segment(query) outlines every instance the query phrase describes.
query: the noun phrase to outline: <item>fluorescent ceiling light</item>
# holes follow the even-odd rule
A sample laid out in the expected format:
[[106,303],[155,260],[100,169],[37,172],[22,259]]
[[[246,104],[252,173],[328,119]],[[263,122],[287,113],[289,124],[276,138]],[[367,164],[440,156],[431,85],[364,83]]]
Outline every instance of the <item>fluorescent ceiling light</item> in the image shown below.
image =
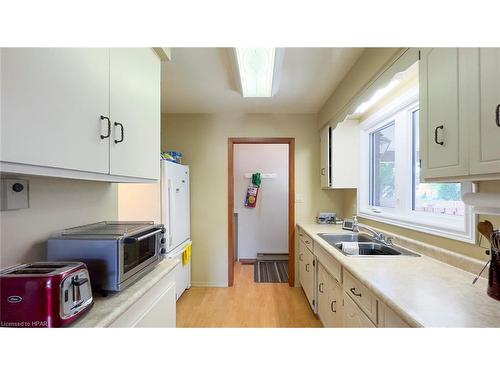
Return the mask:
[[360,115],[362,114],[370,108],[377,102],[393,89],[401,82],[401,79],[397,78],[391,81],[388,85],[376,91],[375,93],[368,101],[364,102],[357,107],[354,113],[354,115]]
[[235,48],[235,51],[239,74],[242,96],[246,98],[273,97],[273,78],[275,70],[276,53],[275,48]]

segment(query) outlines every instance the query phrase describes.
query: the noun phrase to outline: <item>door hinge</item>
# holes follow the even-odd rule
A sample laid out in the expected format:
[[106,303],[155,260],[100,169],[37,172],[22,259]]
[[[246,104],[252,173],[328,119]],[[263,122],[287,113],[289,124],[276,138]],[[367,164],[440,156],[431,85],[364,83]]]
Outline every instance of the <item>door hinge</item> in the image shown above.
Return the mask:
[[421,50],[419,50],[418,53],[418,60],[421,60]]
[[315,306],[315,300],[313,298],[312,303],[312,305]]
[[313,268],[315,265],[315,260],[313,260]]

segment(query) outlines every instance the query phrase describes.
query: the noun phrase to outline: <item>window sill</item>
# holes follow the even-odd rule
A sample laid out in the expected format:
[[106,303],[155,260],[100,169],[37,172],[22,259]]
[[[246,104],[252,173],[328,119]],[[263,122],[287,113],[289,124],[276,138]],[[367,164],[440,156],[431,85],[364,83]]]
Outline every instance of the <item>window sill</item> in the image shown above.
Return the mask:
[[412,230],[458,241],[474,244],[476,243],[476,233],[474,229],[475,225],[475,216],[473,216],[472,222],[468,223],[466,219],[466,231],[460,226],[429,225],[432,221],[429,217],[423,218],[416,215],[411,217],[401,216],[393,214],[383,213],[377,213],[365,210],[362,210],[357,213],[359,217]]

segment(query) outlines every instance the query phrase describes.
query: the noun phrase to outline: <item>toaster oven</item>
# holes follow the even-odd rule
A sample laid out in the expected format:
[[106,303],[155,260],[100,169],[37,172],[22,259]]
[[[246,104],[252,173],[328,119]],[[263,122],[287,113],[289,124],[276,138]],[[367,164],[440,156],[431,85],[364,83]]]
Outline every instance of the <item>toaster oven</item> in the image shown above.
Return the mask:
[[105,296],[108,292],[116,292],[121,290],[137,280],[148,272],[161,260],[160,256],[165,242],[164,236],[165,230],[163,225],[156,225],[152,222],[142,222],[107,221],[68,229],[57,236],[49,238],[47,249],[48,260],[83,261],[87,266],[94,291],[99,292]]

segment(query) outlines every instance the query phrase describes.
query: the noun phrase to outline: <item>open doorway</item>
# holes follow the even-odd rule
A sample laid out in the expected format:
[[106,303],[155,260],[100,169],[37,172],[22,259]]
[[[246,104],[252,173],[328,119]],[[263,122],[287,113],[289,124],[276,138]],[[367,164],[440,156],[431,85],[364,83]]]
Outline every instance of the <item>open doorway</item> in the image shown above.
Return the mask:
[[[260,252],[267,254],[284,253],[288,255],[288,282],[290,286],[294,286],[294,237],[295,215],[294,209],[295,181],[294,167],[295,163],[295,138],[228,138],[228,286],[234,286],[234,263],[239,259],[251,259]],[[243,209],[239,202],[243,202],[245,197],[242,191],[242,186],[249,185],[253,172],[261,172],[263,190],[267,184],[269,189],[257,197],[256,207]],[[286,159],[263,163],[266,167],[262,168],[259,160],[264,159],[270,155],[274,155],[277,160],[282,154]],[[273,229],[268,224],[274,221],[277,229],[283,229],[282,233],[273,233]],[[280,199],[273,199],[273,195],[279,194],[280,187],[275,185],[280,185],[284,201]],[[268,145],[269,147],[256,148],[252,151],[252,145]],[[279,213],[285,213],[285,217],[280,218],[283,222],[279,222]],[[240,213],[235,209],[239,206],[238,210],[244,216],[238,217]],[[243,239],[243,247],[238,246]],[[250,169],[243,173],[244,168]],[[265,170],[269,168],[274,170]]]

